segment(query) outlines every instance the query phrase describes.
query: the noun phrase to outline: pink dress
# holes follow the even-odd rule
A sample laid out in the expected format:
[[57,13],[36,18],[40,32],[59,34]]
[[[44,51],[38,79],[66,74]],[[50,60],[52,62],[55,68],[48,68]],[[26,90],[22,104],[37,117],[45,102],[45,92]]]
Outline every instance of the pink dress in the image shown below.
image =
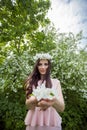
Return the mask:
[[[39,109],[41,108],[37,107],[36,106],[35,110],[28,110],[27,114],[25,118],[25,120],[26,130],[61,130],[61,124],[62,120],[60,116],[56,110],[54,109],[56,108],[50,107],[44,111]],[[60,85],[59,81],[56,79],[54,80],[52,80],[52,82],[53,86],[57,87],[55,86]]]

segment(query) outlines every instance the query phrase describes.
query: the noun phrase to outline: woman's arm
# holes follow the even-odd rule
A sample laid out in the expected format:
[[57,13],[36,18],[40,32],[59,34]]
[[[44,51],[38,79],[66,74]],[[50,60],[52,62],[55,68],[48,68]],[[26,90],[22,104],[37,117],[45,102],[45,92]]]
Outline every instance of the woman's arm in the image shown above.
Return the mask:
[[35,96],[31,96],[27,93],[29,93],[28,90],[29,92],[28,86],[29,88],[29,80],[26,85],[26,99],[25,103],[28,109],[35,109],[35,108],[37,104],[37,100]]
[[65,108],[65,105],[62,91],[61,87],[60,82],[59,80],[55,81],[57,82],[57,88],[58,94],[58,98],[54,98],[54,100],[53,98],[54,102],[53,106],[57,111],[62,112],[63,112]]
[[25,103],[27,107],[29,109],[30,109],[34,110],[37,105],[37,101],[36,97],[32,96],[28,98],[28,100],[27,98]]

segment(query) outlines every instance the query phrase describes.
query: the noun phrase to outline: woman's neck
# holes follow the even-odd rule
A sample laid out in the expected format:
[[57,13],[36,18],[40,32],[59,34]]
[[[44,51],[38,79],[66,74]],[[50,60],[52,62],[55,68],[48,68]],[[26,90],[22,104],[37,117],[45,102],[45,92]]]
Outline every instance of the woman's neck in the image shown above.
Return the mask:
[[45,76],[46,75],[41,75],[41,80],[43,81]]

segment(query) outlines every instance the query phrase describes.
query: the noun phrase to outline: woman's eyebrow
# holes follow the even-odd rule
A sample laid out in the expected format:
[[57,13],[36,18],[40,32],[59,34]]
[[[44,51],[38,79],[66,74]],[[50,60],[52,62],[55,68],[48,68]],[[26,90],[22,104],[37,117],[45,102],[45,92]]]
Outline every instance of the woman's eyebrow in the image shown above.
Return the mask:
[[41,64],[48,65],[48,63],[47,63],[40,63],[37,65],[43,65]]

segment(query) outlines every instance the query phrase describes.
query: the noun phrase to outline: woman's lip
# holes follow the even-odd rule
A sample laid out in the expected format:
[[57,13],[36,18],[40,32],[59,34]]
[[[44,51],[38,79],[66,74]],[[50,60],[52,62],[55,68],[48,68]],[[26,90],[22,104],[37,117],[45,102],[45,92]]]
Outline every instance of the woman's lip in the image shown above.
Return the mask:
[[45,72],[45,70],[41,70],[41,72]]
[[40,72],[44,72],[46,71],[42,71]]

